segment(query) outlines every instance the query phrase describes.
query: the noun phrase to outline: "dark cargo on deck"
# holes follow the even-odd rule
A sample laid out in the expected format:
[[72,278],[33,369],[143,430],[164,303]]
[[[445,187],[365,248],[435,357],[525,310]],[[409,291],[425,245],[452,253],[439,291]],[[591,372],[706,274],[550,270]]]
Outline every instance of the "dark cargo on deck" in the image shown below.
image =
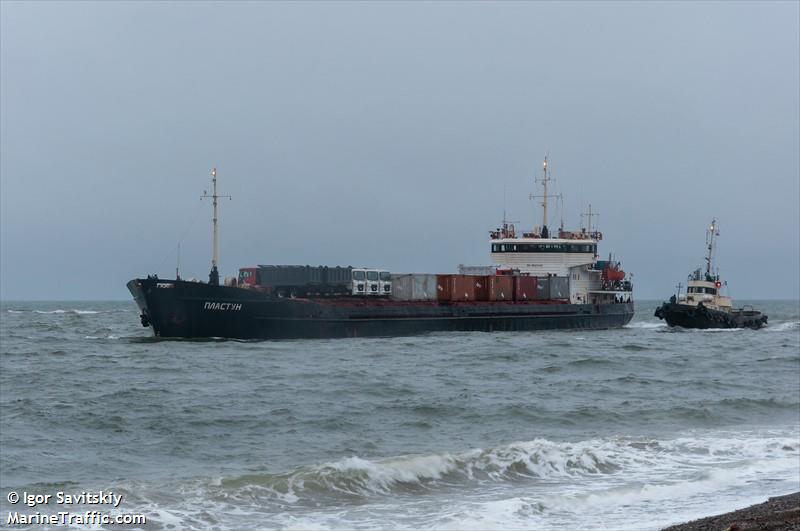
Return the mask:
[[313,284],[319,285],[348,283],[351,279],[352,267],[342,267],[286,265],[258,265],[258,284],[265,286],[297,286]]
[[258,285],[270,288],[280,295],[299,296],[314,294],[327,295],[347,293],[352,277],[352,267],[342,267],[286,265],[258,265],[257,279]]

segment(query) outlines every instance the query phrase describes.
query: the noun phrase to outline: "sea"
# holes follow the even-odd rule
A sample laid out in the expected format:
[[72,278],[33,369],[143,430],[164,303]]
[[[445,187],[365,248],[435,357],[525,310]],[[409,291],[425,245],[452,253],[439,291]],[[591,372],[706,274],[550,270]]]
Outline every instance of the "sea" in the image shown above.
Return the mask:
[[[652,315],[658,301],[637,301],[635,318],[627,327],[615,330],[512,333],[438,333],[411,337],[281,341],[157,340],[140,323],[134,302],[2,302],[0,310],[0,527],[51,529],[565,529],[650,530],[743,507],[800,489],[800,301],[749,301],[769,315],[769,326],[760,330],[672,330]],[[65,525],[40,522],[61,511],[75,517]],[[139,524],[119,525],[100,522],[101,516]],[[39,523],[21,524],[20,517],[39,518]]]

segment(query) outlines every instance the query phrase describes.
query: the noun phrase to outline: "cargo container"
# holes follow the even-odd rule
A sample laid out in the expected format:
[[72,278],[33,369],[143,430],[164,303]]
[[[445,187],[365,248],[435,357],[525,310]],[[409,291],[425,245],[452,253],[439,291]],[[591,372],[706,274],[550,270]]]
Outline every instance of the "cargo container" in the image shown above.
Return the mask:
[[452,288],[451,284],[453,275],[447,274],[439,274],[441,275],[436,275],[437,279],[437,286],[436,284],[437,292],[437,299],[440,301],[450,301],[451,299]]
[[496,275],[487,277],[489,288],[489,300],[494,301],[510,301],[514,299],[514,277],[508,276],[502,276]]
[[397,300],[410,301],[414,300],[419,301],[435,301],[438,299],[437,280],[437,275],[427,274],[396,274],[391,275],[392,287],[392,299]]
[[[324,266],[276,265],[258,265],[258,284],[265,286],[301,286],[311,284],[323,284],[325,272],[328,268]],[[347,275],[349,280],[349,268],[341,268],[348,271]]]
[[476,279],[481,277],[468,276],[466,275],[451,275],[451,279],[450,283],[451,287],[451,301],[472,301],[476,300]]
[[484,275],[477,276],[473,275],[469,275],[471,279],[474,286],[474,300],[479,301],[489,301],[489,279],[493,277]]
[[514,300],[519,301],[535,300],[537,296],[537,277],[529,276],[517,276],[513,277],[514,282]]
[[550,298],[550,277],[537,277],[536,286],[536,293],[535,300],[546,300]]
[[390,296],[392,288],[391,277],[388,271],[382,270],[335,266],[265,265],[260,265],[256,268],[240,268],[240,283],[256,285],[281,297],[328,296],[351,295]]
[[475,275],[484,276],[495,275],[497,270],[497,266],[490,265],[488,266],[474,266],[459,264],[458,269],[458,273],[464,275]]
[[570,295],[569,277],[561,277],[553,276],[549,278],[550,283],[549,290],[549,299],[569,299]]
[[352,267],[346,267],[336,266],[334,267],[325,267],[324,273],[326,275],[324,279],[325,283],[332,284],[348,284],[352,279]]

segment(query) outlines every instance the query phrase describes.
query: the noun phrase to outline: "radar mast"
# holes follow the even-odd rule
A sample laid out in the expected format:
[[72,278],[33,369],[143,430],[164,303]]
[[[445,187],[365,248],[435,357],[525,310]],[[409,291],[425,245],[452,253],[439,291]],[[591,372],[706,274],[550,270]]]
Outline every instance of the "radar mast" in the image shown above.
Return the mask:
[[548,156],[545,156],[543,163],[542,177],[540,178],[535,177],[535,182],[543,184],[543,195],[540,196],[531,194],[529,198],[541,198],[542,200],[541,205],[543,209],[543,219],[541,233],[542,238],[549,238],[549,232],[547,224],[548,222],[548,197],[562,197],[559,195],[548,195],[548,183],[554,181],[548,172]]
[[716,225],[716,221],[715,217],[712,221],[711,225],[707,231],[706,238],[707,249],[708,253],[706,259],[706,278],[709,279],[713,278],[712,272],[713,268],[713,262],[715,247],[715,236],[719,236],[718,228]]

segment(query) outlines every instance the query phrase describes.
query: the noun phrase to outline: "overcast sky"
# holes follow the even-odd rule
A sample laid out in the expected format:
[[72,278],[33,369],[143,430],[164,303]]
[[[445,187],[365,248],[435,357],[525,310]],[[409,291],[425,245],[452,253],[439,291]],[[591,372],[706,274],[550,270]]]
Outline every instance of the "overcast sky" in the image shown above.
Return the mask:
[[[182,276],[207,278],[211,251],[211,204],[198,198],[210,185],[209,170],[217,165],[221,190],[234,198],[221,204],[221,274],[233,275],[239,267],[261,263],[379,266],[397,272],[453,272],[459,264],[489,264],[488,231],[500,223],[505,202],[508,218],[527,228],[541,222],[540,208],[528,199],[545,153],[549,153],[557,192],[564,193],[564,224],[577,227],[581,210],[591,202],[605,236],[600,253],[612,252],[634,276],[638,298],[664,298],[703,260],[706,227],[714,216],[720,224],[718,263],[734,298],[800,298],[800,29],[799,2],[427,3],[4,2],[0,3],[0,297],[4,299],[127,299],[126,280],[151,273],[173,277],[180,240]],[[554,208],[552,226],[562,214]]]

